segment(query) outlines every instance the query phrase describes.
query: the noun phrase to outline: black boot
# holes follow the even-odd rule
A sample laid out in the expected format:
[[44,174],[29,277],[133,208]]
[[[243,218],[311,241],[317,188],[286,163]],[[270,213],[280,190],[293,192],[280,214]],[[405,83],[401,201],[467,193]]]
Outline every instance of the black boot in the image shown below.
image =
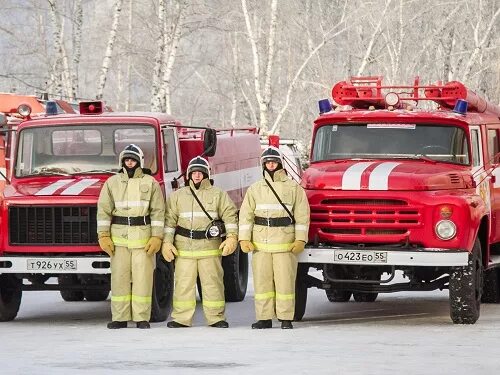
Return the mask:
[[220,321],[219,321],[210,325],[211,327],[220,328],[228,328],[229,326],[229,325],[226,321],[222,320]]
[[190,326],[184,325],[175,321],[171,321],[167,323],[167,327],[170,328],[181,328],[188,327]]
[[282,320],[281,323],[281,329],[293,329],[292,321],[288,320]]
[[136,327],[140,329],[149,329],[150,327],[150,325],[148,321],[140,321],[136,323]]
[[116,329],[127,328],[127,322],[125,321],[113,321],[109,323],[108,322],[107,327],[109,329]]
[[272,320],[270,319],[266,320],[259,320],[251,325],[251,328],[254,329],[265,329],[272,328]]

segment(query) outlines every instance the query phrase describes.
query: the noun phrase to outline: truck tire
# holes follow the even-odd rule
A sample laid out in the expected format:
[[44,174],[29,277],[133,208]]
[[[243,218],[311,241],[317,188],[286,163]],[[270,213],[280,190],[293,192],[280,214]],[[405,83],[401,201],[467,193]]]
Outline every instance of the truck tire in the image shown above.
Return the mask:
[[174,267],[173,262],[167,262],[159,252],[156,259],[156,268],[154,272],[152,298],[152,305],[150,322],[164,322],[170,314],[172,309],[173,292],[174,284]]
[[10,321],[16,318],[20,305],[22,297],[22,280],[17,278],[15,275],[6,274],[2,274],[0,277],[0,321]]
[[[80,290],[60,290],[60,294],[64,301],[73,302],[79,301],[83,301],[84,297],[84,292]],[[58,282],[60,286],[69,285],[74,285],[81,284],[76,275],[70,274],[65,274],[67,275],[62,275],[58,277]]]
[[500,273],[498,268],[489,269],[484,271],[483,292],[481,302],[486,303],[500,303]]
[[449,287],[450,315],[454,324],[474,324],[478,319],[480,315],[480,307],[482,291],[482,285],[483,269],[481,253],[481,245],[478,239],[476,238],[472,251],[469,255],[468,265],[460,267],[453,267],[450,273]]
[[305,313],[307,301],[308,286],[307,283],[307,277],[309,269],[309,264],[299,264],[298,266],[297,273],[295,291],[295,304],[294,321],[301,321]]
[[329,289],[325,289],[325,292],[327,297],[330,302],[347,302],[351,299],[352,292],[343,290]]
[[224,272],[224,277],[225,299],[228,302],[239,302],[244,300],[247,289],[249,265],[248,264],[248,254],[241,251],[239,245],[234,253],[228,256],[222,257],[222,265]]
[[98,290],[84,291],[84,296],[87,301],[95,302],[96,301],[105,301],[108,297],[110,291],[109,290]]
[[353,295],[354,300],[357,302],[375,302],[378,296],[378,293],[355,292],[354,292]]

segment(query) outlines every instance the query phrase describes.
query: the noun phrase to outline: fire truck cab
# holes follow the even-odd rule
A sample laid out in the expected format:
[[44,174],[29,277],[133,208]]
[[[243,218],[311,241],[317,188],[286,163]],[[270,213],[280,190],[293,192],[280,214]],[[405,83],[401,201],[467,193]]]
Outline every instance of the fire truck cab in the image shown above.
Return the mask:
[[[485,100],[456,81],[445,84],[421,85],[417,76],[413,85],[385,86],[381,77],[354,77],[333,86],[334,107],[329,100],[320,100],[320,114],[314,124],[309,168],[305,171],[302,179],[311,207],[311,221],[308,246],[299,259],[296,296],[296,319],[301,319],[305,311],[308,286],[324,289],[330,302],[348,302],[352,296],[356,302],[374,302],[378,294],[412,290],[421,291],[449,289],[450,315],[453,323],[474,324],[480,316],[480,302],[500,303],[500,159],[500,108]],[[322,279],[308,275],[309,267],[322,270]],[[421,103],[427,106],[421,109],[415,107]]]
[[[227,191],[239,208],[247,187],[260,177],[260,141],[255,128],[221,130],[185,127],[173,117],[158,113],[128,113],[106,112],[103,102],[80,102],[80,114],[74,114],[41,116],[23,121],[14,129],[3,129],[12,133],[12,158],[6,174],[8,180],[3,192],[0,211],[0,321],[13,320],[17,315],[23,291],[58,290],[65,301],[100,301],[108,298],[110,287],[110,259],[98,247],[96,214],[98,197],[103,183],[120,169],[118,156],[126,145],[133,143],[141,147],[145,154],[145,166],[159,183],[166,194],[184,184],[183,175],[189,161],[197,155],[205,155],[209,160],[215,185]],[[154,279],[151,321],[164,321],[170,313],[173,287],[173,266],[158,253]],[[226,301],[241,301],[245,298],[248,275],[248,256],[239,250],[223,259]]]

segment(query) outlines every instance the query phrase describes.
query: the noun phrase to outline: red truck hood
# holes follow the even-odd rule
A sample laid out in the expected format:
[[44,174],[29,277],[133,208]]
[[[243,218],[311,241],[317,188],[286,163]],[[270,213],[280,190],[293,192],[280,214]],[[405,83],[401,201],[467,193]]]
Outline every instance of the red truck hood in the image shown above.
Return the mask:
[[99,196],[100,191],[103,184],[109,176],[91,176],[65,177],[61,176],[56,178],[52,177],[48,178],[47,177],[34,179],[13,181],[11,187],[13,188],[8,195],[10,189],[6,190],[6,195],[19,196],[19,195],[28,196]]
[[435,190],[469,188],[473,186],[471,174],[467,168],[454,165],[424,161],[404,160],[343,160],[315,163],[310,166],[304,173],[303,184],[307,189],[361,190],[376,190],[380,191],[391,190]]

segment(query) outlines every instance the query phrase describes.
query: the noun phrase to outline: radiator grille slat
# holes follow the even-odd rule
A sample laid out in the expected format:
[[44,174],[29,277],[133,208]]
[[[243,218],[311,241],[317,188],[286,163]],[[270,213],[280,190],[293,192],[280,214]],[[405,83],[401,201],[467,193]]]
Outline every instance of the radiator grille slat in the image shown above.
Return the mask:
[[416,228],[422,225],[422,219],[420,208],[411,206],[407,201],[399,199],[383,199],[330,198],[322,200],[318,205],[311,205],[311,225],[315,226],[324,233],[335,234],[340,241],[342,234],[350,238],[354,235],[370,236],[371,237],[392,235],[399,236],[409,232],[412,228]]
[[78,244],[82,245],[97,244],[97,223],[96,219],[97,207],[93,206],[63,207],[45,206],[27,207],[17,206],[9,207],[9,244],[26,244],[41,245],[45,244],[58,245]]

